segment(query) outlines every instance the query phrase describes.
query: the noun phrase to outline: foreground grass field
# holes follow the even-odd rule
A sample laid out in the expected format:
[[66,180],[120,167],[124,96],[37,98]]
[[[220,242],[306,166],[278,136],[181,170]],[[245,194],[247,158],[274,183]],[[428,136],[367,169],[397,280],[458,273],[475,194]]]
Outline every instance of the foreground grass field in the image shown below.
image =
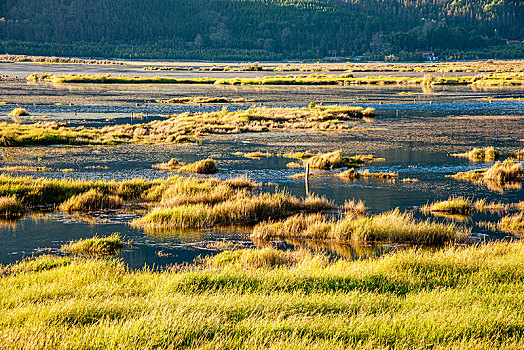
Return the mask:
[[177,267],[165,272],[131,271],[118,261],[75,258],[44,257],[0,269],[0,347],[4,349],[30,348],[35,349],[262,349],[345,349],[350,348],[387,349],[462,349],[466,348],[485,349],[501,348],[518,349],[524,347],[524,315],[522,311],[524,296],[524,244],[517,242],[448,248],[432,251],[411,249],[364,261],[330,261],[325,257],[302,252],[285,252],[269,249],[226,252],[189,268]]

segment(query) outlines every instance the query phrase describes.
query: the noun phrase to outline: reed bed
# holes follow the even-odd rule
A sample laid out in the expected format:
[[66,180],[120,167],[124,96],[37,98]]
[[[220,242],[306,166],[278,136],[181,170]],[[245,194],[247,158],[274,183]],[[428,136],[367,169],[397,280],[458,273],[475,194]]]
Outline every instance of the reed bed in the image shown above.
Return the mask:
[[121,238],[119,234],[116,233],[107,237],[100,237],[96,236],[88,239],[82,239],[77,241],[73,241],[67,244],[61,246],[60,250],[70,253],[75,254],[98,255],[114,255],[119,251],[124,248],[124,243]]
[[145,216],[131,222],[136,226],[164,229],[171,228],[189,229],[193,228],[198,229],[216,226],[243,225],[252,225],[270,218],[285,217],[301,211],[312,212],[333,209],[333,204],[323,197],[312,196],[302,199],[294,197],[282,192],[272,193],[253,194],[245,191],[241,191],[232,194],[228,193],[215,204],[210,205],[209,202],[201,202],[194,204],[184,204],[173,207],[158,207]]
[[130,143],[146,143],[150,144],[181,143],[195,141],[203,136],[221,134],[234,134],[250,132],[261,132],[291,130],[332,131],[348,130],[350,126],[349,121],[357,118],[374,118],[374,108],[367,108],[333,105],[310,108],[277,107],[271,108],[261,107],[244,110],[230,111],[225,108],[218,112],[185,113],[174,115],[167,119],[153,121],[149,123],[118,125],[99,128],[69,127],[55,122],[39,122],[30,124],[0,123],[0,146],[46,145],[57,144],[95,144],[100,145]]
[[344,260],[331,261],[322,255],[270,250],[252,250],[221,253],[200,266],[160,271],[146,269],[131,271],[121,262],[111,259],[45,256],[0,268],[0,336],[3,348],[25,348],[54,349],[89,348],[106,349],[115,348],[138,349],[170,348],[245,349],[275,348],[296,349],[398,349],[431,348],[464,349],[523,348],[524,340],[520,327],[524,320],[520,295],[524,289],[524,244],[499,242],[465,247],[452,246],[437,250],[406,249],[377,258],[356,261]]
[[498,159],[501,155],[501,153],[497,151],[492,147],[488,147],[484,148],[473,148],[470,152],[451,154],[451,156],[468,158],[471,160],[490,162]]
[[421,221],[414,220],[412,214],[396,210],[372,216],[347,216],[337,220],[327,219],[319,214],[306,215],[302,214],[293,216],[281,222],[267,221],[254,227],[251,238],[263,240],[278,238],[302,238],[343,242],[382,242],[403,243],[407,242],[434,245],[452,242],[466,242],[469,238],[469,231],[452,223],[446,224],[434,222],[429,220]]

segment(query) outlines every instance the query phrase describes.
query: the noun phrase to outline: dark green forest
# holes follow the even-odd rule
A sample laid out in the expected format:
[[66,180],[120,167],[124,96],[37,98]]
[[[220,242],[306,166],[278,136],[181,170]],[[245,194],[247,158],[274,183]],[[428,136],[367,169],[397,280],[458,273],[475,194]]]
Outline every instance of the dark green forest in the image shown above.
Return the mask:
[[521,0],[146,0],[0,0],[0,53],[132,58],[222,59],[249,59],[270,60],[335,56],[345,57],[363,55],[370,59],[383,59],[386,55],[393,59],[417,59],[416,51],[433,50],[437,55],[461,58],[502,58],[523,57],[524,44],[506,45],[506,40],[524,40],[524,6]]

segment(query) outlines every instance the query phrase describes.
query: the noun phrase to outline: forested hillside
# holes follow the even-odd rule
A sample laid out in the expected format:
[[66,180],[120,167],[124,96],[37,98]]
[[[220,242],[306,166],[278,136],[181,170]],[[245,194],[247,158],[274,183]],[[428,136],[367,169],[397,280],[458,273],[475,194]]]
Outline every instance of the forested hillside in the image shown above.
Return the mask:
[[434,50],[437,54],[446,55],[469,51],[472,55],[517,56],[522,54],[524,45],[507,45],[503,39],[524,40],[524,7],[521,0],[147,0],[0,0],[0,51],[16,54],[91,56],[134,58],[271,59],[366,55],[377,58],[393,54],[399,57],[408,57],[417,50]]

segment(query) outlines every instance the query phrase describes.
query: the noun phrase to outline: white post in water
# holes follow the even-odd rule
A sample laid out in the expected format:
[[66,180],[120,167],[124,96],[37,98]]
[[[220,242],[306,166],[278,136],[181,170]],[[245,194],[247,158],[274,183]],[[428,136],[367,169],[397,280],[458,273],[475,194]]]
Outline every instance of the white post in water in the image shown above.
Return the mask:
[[305,181],[306,195],[309,195],[309,187],[308,183],[309,179],[309,172],[310,166],[309,168],[309,163],[306,163],[306,166]]

